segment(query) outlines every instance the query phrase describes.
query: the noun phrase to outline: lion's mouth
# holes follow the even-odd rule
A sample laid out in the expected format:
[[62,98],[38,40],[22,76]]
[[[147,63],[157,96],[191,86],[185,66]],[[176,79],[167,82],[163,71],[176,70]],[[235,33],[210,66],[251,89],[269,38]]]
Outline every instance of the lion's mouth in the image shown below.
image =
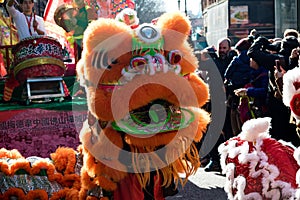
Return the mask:
[[147,105],[137,109],[130,111],[123,119],[116,121],[112,122],[112,127],[118,131],[127,132],[125,133],[136,135],[151,135],[164,132],[179,130],[188,126],[194,119],[194,115],[190,110],[173,105],[168,102],[164,100],[159,99],[152,102]]

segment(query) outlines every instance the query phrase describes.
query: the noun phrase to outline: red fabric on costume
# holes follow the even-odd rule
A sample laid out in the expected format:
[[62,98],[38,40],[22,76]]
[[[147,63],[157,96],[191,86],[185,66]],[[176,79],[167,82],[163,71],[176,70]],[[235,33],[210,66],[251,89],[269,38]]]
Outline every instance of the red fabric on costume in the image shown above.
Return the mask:
[[[242,174],[247,180],[247,186],[245,189],[245,194],[247,194],[252,192],[256,192],[261,193],[262,189],[262,186],[261,182],[262,180],[262,176],[260,176],[256,178],[251,177],[249,174],[249,163],[243,164],[239,163],[238,158],[238,156],[237,156],[233,158],[229,158],[229,156],[226,160],[226,163],[235,163],[235,174],[240,175]],[[249,153],[252,153],[255,149],[252,142],[248,142],[249,148]],[[239,146],[248,141],[242,140],[238,137],[233,139],[238,140],[237,146]],[[235,195],[236,192],[237,191],[233,191]]]
[[[244,153],[239,153],[234,157],[232,158],[228,156],[226,158],[225,164],[234,163],[234,172],[231,172],[234,174],[234,178],[238,178],[240,175],[246,179],[246,186],[243,192],[245,195],[256,192],[264,197],[263,187],[270,187],[270,189],[275,189],[270,186],[263,185],[263,182],[266,178],[271,180],[275,177],[270,176],[264,177],[265,175],[260,172],[256,177],[250,175],[250,170],[254,170],[254,172],[258,172],[261,170],[265,170],[272,175],[272,173],[269,169],[264,167],[271,166],[276,166],[280,174],[273,181],[282,181],[291,184],[291,188],[296,189],[297,187],[296,178],[296,174],[300,167],[298,165],[293,155],[294,149],[288,146],[283,144],[272,138],[267,138],[263,139],[261,146],[257,149],[253,142],[243,140],[239,137],[235,137],[223,143],[227,146],[232,142],[237,141],[236,145],[235,145],[231,151],[237,151],[237,148],[241,148],[242,145],[246,143],[250,146],[248,151],[241,151]],[[252,163],[253,155],[254,157],[258,156],[259,160],[256,165],[251,167],[250,160]],[[241,157],[249,156],[248,162],[242,163],[240,161]],[[237,188],[232,187],[230,191],[234,197],[237,192]],[[266,161],[262,158],[264,153],[267,157]],[[255,158],[253,161],[255,164]],[[267,162],[267,165],[263,163]]]
[[0,76],[3,77],[8,74],[7,73],[7,72],[5,68],[5,65],[2,53],[0,53]]
[[119,182],[116,192],[115,190],[113,196],[114,200],[139,200],[144,199],[144,194],[136,176],[133,174],[127,174],[129,175]]
[[[129,174],[127,177],[120,181],[120,183],[119,183],[116,191],[114,191],[114,200],[140,200],[144,199],[144,193],[137,178],[134,174]],[[161,186],[161,181],[158,177],[157,174],[154,178],[154,199],[157,200],[165,200]]]
[[161,181],[162,182],[160,178],[158,178],[160,177],[156,175],[154,178],[154,184],[155,182],[154,188],[154,192],[155,200],[164,200],[165,198],[163,197],[163,193],[161,185]]
[[291,147],[286,146],[271,138],[266,138],[268,139],[264,139],[264,142],[262,146],[262,151],[266,153],[267,154],[269,163],[274,165],[278,167],[280,172],[280,175],[274,180],[282,180],[291,183],[291,184],[293,188],[297,188],[296,179],[295,179],[297,171],[299,170],[299,167],[296,160],[295,160],[293,155],[294,151]]

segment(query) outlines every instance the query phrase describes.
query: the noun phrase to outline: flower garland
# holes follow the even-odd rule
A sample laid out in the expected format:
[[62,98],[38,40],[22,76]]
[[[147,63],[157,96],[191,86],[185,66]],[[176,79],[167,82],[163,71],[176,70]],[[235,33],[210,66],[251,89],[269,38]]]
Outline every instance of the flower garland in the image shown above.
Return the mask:
[[75,189],[78,189],[79,190],[81,186],[80,176],[76,174],[66,174],[68,175],[64,175],[62,181],[62,185],[64,185],[66,187],[71,187]]
[[10,168],[8,162],[5,160],[0,160],[0,170],[4,173],[8,175],[10,174]]
[[9,175],[14,175],[17,171],[22,169],[26,171],[29,174],[31,170],[30,164],[29,161],[24,158],[20,158],[15,160],[12,160],[8,161],[13,163],[11,164],[10,165]]
[[64,174],[70,174],[74,173],[75,166],[76,162],[76,153],[74,149],[64,147],[60,147],[54,152],[56,153],[52,153],[50,156],[53,161],[57,171],[58,171]]
[[0,151],[0,170],[7,176],[18,176],[18,174],[26,174],[30,176],[39,176],[46,175],[49,182],[55,181],[64,188],[52,193],[48,198],[47,192],[43,189],[37,189],[31,190],[26,194],[23,189],[11,186],[7,191],[0,195],[0,199],[5,199],[9,200],[11,196],[15,196],[19,199],[23,199],[27,200],[38,199],[42,200],[47,199],[58,199],[72,200],[78,198],[81,185],[80,174],[75,174],[75,167],[77,163],[76,155],[76,151],[71,148],[59,148],[56,152],[51,155],[54,159],[53,163],[49,159],[39,158],[35,161],[31,163],[29,159],[28,160],[21,156],[21,154],[16,150],[12,150],[10,151],[3,148]]
[[8,158],[13,159],[24,158],[19,152],[19,151],[15,149],[11,150],[10,151],[4,148],[1,148],[0,151],[0,158]]
[[19,188],[11,188],[7,190],[3,195],[3,199],[5,200],[9,200],[14,196],[18,198],[16,199],[25,199],[26,196],[23,190]]
[[79,199],[79,197],[78,190],[66,188],[64,189],[63,189],[57,192],[53,193],[50,199],[51,200],[59,200],[63,199],[68,200],[75,200]]
[[26,200],[32,200],[36,199],[43,200],[48,200],[48,196],[47,192],[41,189],[36,189],[38,190],[32,190],[28,192],[26,196]]
[[27,196],[24,192],[23,189],[17,188],[10,188],[1,196],[0,197],[5,200],[10,200],[12,196],[13,197],[17,197],[17,199],[28,200],[38,199],[41,200],[49,200],[47,192],[41,189],[32,190],[27,193]]

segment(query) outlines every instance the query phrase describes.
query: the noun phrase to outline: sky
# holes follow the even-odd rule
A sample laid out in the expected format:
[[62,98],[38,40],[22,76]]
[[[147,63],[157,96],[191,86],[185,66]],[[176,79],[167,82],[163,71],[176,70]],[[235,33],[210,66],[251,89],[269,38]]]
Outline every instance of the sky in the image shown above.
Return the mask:
[[[191,10],[193,14],[197,14],[201,8],[200,9],[200,4],[201,0],[185,0],[180,0],[180,7],[181,11],[184,11],[185,9],[185,1],[186,1],[187,6],[187,10]],[[172,11],[178,10],[178,0],[164,0],[167,8],[167,12]]]

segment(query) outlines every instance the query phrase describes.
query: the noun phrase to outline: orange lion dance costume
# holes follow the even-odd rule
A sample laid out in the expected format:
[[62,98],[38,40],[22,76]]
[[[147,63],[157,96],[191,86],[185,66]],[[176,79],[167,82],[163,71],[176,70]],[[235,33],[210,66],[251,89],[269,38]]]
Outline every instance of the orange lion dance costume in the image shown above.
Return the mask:
[[112,197],[116,199],[147,199],[149,194],[153,199],[163,199],[175,190],[178,183],[184,184],[183,180],[179,177],[179,173],[185,173],[187,177],[195,172],[200,165],[198,152],[194,142],[199,142],[210,121],[210,115],[200,108],[209,100],[208,86],[194,73],[198,66],[198,62],[191,48],[186,41],[191,28],[190,21],[182,14],[178,12],[161,15],[156,24],[142,24],[134,29],[124,23],[111,19],[98,19],[90,24],[84,34],[82,57],[77,66],[77,73],[86,90],[89,110],[88,119],[84,124],[80,134],[82,144],[83,164],[81,171],[81,182],[80,199],[108,199]]

